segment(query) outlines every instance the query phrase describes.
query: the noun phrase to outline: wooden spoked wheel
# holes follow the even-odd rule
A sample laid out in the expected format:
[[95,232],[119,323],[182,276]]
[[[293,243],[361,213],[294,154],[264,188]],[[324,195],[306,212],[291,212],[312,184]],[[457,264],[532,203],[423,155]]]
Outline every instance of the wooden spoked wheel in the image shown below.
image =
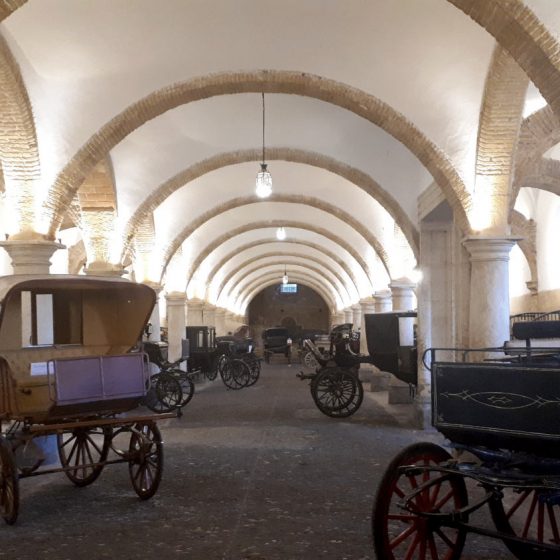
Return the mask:
[[506,546],[516,558],[536,560],[557,560],[560,556],[560,552],[551,550],[544,550],[538,547],[538,543],[554,544],[560,547],[560,505],[558,501],[558,492],[538,489],[501,488],[502,499],[489,502],[490,509],[497,531],[534,541],[535,544],[503,541]]
[[165,372],[151,375],[150,386],[143,403],[152,411],[158,413],[166,413],[174,410],[178,410],[182,405],[183,399],[183,393],[180,382],[174,375]]
[[[393,459],[383,477],[378,490],[372,517],[373,542],[377,558],[381,560],[459,560],[465,542],[466,532],[462,529],[445,526],[443,518],[423,516],[422,513],[453,513],[466,506],[468,501],[465,483],[462,477],[430,471],[429,467],[448,460],[450,456],[443,448],[431,443],[417,443],[406,448]],[[409,472],[402,467],[409,465],[426,468]],[[426,485],[425,489],[418,492],[420,485]],[[416,492],[415,496],[411,498],[406,497]]]
[[0,440],[0,511],[2,516],[6,523],[11,525],[15,523],[17,519],[19,507],[19,483],[16,464],[12,450],[8,443],[4,440]]
[[308,351],[303,354],[303,358],[302,360],[304,365],[309,368],[312,369],[316,369],[319,365],[318,361],[317,360],[311,351]]
[[330,417],[339,418],[349,417],[357,411],[361,405],[363,398],[363,388],[358,376],[343,368],[325,368],[316,375],[311,382],[310,387],[313,399],[318,409],[324,414]]
[[86,486],[92,483],[97,479],[104,467],[103,463],[106,459],[110,448],[112,431],[110,427],[77,427],[69,431],[57,434],[58,451],[61,464],[64,468],[68,468],[65,473],[72,483],[80,487]]
[[143,500],[151,498],[156,492],[159,486],[161,480],[163,468],[163,446],[160,431],[155,423],[148,423],[144,424],[137,424],[132,430],[129,449],[129,472],[133,488],[139,497]]
[[259,359],[253,356],[254,357],[249,357],[245,359],[245,362],[249,368],[249,378],[248,382],[246,386],[248,387],[254,385],[258,380],[260,376],[261,370],[261,364]]

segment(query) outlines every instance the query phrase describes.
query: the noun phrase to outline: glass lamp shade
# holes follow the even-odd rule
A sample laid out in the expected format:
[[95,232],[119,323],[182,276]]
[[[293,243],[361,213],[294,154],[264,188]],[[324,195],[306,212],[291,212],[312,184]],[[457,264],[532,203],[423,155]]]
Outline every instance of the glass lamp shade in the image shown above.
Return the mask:
[[267,165],[263,163],[261,166],[261,171],[257,173],[256,182],[256,195],[260,198],[265,198],[271,195],[272,189],[272,178],[270,173],[267,169]]
[[284,228],[285,227],[279,227],[276,232],[276,234],[277,240],[281,241],[286,239],[286,232]]
[[289,283],[287,282],[289,282],[288,275],[285,273],[282,278],[282,282],[284,285]]

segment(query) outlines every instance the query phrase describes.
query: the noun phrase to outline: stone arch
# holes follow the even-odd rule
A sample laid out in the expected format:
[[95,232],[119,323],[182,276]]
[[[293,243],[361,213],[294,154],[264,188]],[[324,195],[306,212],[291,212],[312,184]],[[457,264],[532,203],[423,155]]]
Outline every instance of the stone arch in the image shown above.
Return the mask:
[[[509,212],[512,195],[512,180],[516,147],[518,140],[527,88],[529,82],[527,76],[506,50],[497,45],[494,51],[484,89],[477,142],[475,191],[472,200],[474,204],[473,214],[483,214],[477,207],[477,202],[485,200],[490,203],[493,210],[488,217],[489,223],[481,229],[495,231],[500,234],[509,234]],[[472,226],[476,218],[471,219]]]
[[[343,302],[348,301],[350,305],[351,298],[343,283],[341,283],[342,288],[346,291],[346,297],[344,297],[339,288],[333,281],[324,274],[324,270],[326,267],[321,263],[319,263],[323,269],[312,266],[290,259],[284,260],[286,261],[262,264],[249,268],[251,264],[259,261],[253,261],[253,263],[248,262],[241,269],[245,268],[245,274],[249,275],[259,270],[275,266],[284,266],[287,271],[288,265],[290,265],[303,267],[319,275],[324,275],[325,280],[328,280],[329,284],[334,288]],[[232,286],[228,292],[222,295],[228,296],[244,279],[239,279],[237,283]],[[224,290],[219,293],[216,301],[219,302]],[[233,274],[229,277],[233,277]]]
[[0,0],[0,22],[8,17],[9,15],[22,6],[28,1],[26,0]]
[[344,280],[334,269],[318,258],[307,255],[277,251],[257,255],[257,256],[247,260],[233,270],[222,280],[217,289],[217,300],[218,302],[222,291],[231,278],[248,266],[267,258],[276,257],[281,257],[287,259],[280,262],[288,264],[293,261],[288,260],[295,257],[308,260],[323,267],[330,272],[345,289],[348,301],[352,299]]
[[[6,193],[9,195],[13,209],[18,215],[19,233],[28,232],[27,237],[37,229],[35,207],[35,190],[41,175],[40,161],[33,112],[27,91],[18,65],[5,39],[0,34],[0,131],[0,159],[2,163]],[[15,10],[21,3],[16,2],[8,4],[4,2],[4,7],[13,6]],[[67,202],[71,204],[71,198]]]
[[181,246],[184,241],[200,227],[212,219],[219,216],[229,210],[237,209],[252,204],[265,204],[274,202],[299,204],[312,207],[323,211],[343,221],[363,237],[378,255],[390,278],[391,277],[388,256],[384,248],[375,236],[370,233],[368,229],[346,212],[335,206],[315,198],[298,195],[290,195],[274,194],[266,199],[259,199],[255,196],[239,197],[231,200],[206,212],[187,225],[174,239],[164,253],[164,266],[166,266],[174,252]]
[[560,49],[558,43],[534,13],[519,0],[447,0],[461,10],[489,32],[504,49],[508,51],[529,77],[539,90],[547,101],[556,115],[560,117]]
[[[223,243],[231,238],[251,230],[265,228],[275,228],[283,226],[289,228],[296,228],[314,232],[327,238],[338,245],[351,255],[360,266],[371,284],[372,278],[372,271],[360,254],[342,239],[331,232],[323,228],[318,228],[303,222],[276,220],[264,221],[250,223],[230,231],[211,242],[198,256],[192,263],[187,271],[186,278],[186,286],[188,287],[194,273],[199,267],[207,256]],[[162,276],[166,273],[164,269]]]
[[[382,205],[400,227],[409,243],[417,261],[418,259],[419,235],[417,229],[397,201],[370,176],[356,168],[319,153],[293,148],[268,148],[267,153],[267,161],[284,161],[305,164],[329,171],[342,177],[360,188]],[[124,231],[124,244],[123,255],[127,250],[129,245],[143,216],[151,212],[173,193],[195,179],[209,172],[228,166],[251,161],[258,161],[262,155],[262,150],[253,149],[230,152],[219,154],[199,162],[180,172],[163,183],[141,203],[128,222]]]
[[[239,294],[239,296],[236,300],[236,305],[241,304],[241,309],[245,312],[252,295],[252,297],[267,287],[278,283],[277,275],[273,277],[265,274],[261,277],[256,279],[251,285],[246,287],[243,293]],[[333,295],[329,293],[325,287],[317,283],[313,278],[306,275],[298,274],[294,274],[293,279],[319,293],[327,303],[329,308],[336,308],[336,301]]]
[[[351,279],[355,290],[359,295],[358,282],[354,274],[345,261],[333,253],[319,245],[301,240],[287,239],[281,242],[283,245],[290,244],[300,245],[312,248],[324,254],[339,265]],[[237,248],[226,255],[215,265],[208,275],[209,278],[214,278],[220,269],[232,258],[236,255],[246,250],[262,245],[274,243],[278,241],[267,239],[265,240],[260,240],[249,243]],[[208,296],[208,291],[206,294],[206,299]]]
[[459,225],[467,232],[469,227],[465,212],[465,206],[470,196],[457,172],[442,151],[401,114],[374,96],[358,89],[333,80],[302,72],[273,70],[214,74],[176,83],[155,91],[131,105],[99,129],[76,153],[56,178],[46,202],[46,210],[50,215],[50,234],[54,235],[62,218],[63,209],[92,167],[125,137],[148,121],[178,106],[215,96],[239,93],[277,93],[301,95],[321,100],[346,109],[380,127],[410,150],[432,175],[444,193],[457,216]]
[[531,168],[531,173],[526,175],[521,178],[518,184],[518,192],[522,188],[535,188],[542,189],[560,196],[560,161],[547,158],[543,158]]

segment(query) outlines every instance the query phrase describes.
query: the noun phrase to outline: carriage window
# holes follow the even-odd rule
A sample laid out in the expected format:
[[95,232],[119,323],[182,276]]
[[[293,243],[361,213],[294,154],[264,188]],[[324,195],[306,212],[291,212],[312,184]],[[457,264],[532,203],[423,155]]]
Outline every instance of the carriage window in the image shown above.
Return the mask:
[[24,291],[21,295],[22,323],[22,346],[34,346],[58,344],[80,344],[82,340],[82,310],[81,293],[67,292],[63,293],[39,293]]

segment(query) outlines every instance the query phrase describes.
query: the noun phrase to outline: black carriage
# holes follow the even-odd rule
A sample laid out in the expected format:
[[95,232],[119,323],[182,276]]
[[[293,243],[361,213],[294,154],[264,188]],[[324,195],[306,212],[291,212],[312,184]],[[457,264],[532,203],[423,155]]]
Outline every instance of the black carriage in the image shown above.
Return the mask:
[[[501,539],[516,558],[550,560],[560,558],[560,384],[560,355],[555,347],[537,348],[530,341],[546,334],[560,338],[560,322],[514,325],[514,336],[524,339],[522,346],[508,344],[504,348],[475,350],[433,349],[427,353],[432,377],[432,423],[450,442],[452,453],[434,443],[417,443],[403,450],[390,464],[379,486],[372,519],[374,546],[379,560],[438,558],[460,559],[467,533],[472,532]],[[476,521],[476,512],[487,504],[495,527],[491,529]]]
[[189,344],[189,368],[195,370],[199,370],[210,380],[214,380],[217,375],[217,360],[220,354],[216,339],[215,328],[210,326],[186,326],[186,338]]
[[[132,486],[141,499],[150,498],[157,490],[162,476],[163,460],[162,439],[154,416],[135,411],[145,397],[148,386],[146,364],[143,353],[130,353],[142,333],[156,300],[155,293],[151,288],[123,280],[65,276],[21,276],[0,278],[0,513],[8,524],[14,523],[19,513],[19,479],[44,474],[62,472],[77,486],[85,486],[95,481],[107,464],[128,463]],[[44,446],[53,441],[58,451],[59,465],[50,466]]]

